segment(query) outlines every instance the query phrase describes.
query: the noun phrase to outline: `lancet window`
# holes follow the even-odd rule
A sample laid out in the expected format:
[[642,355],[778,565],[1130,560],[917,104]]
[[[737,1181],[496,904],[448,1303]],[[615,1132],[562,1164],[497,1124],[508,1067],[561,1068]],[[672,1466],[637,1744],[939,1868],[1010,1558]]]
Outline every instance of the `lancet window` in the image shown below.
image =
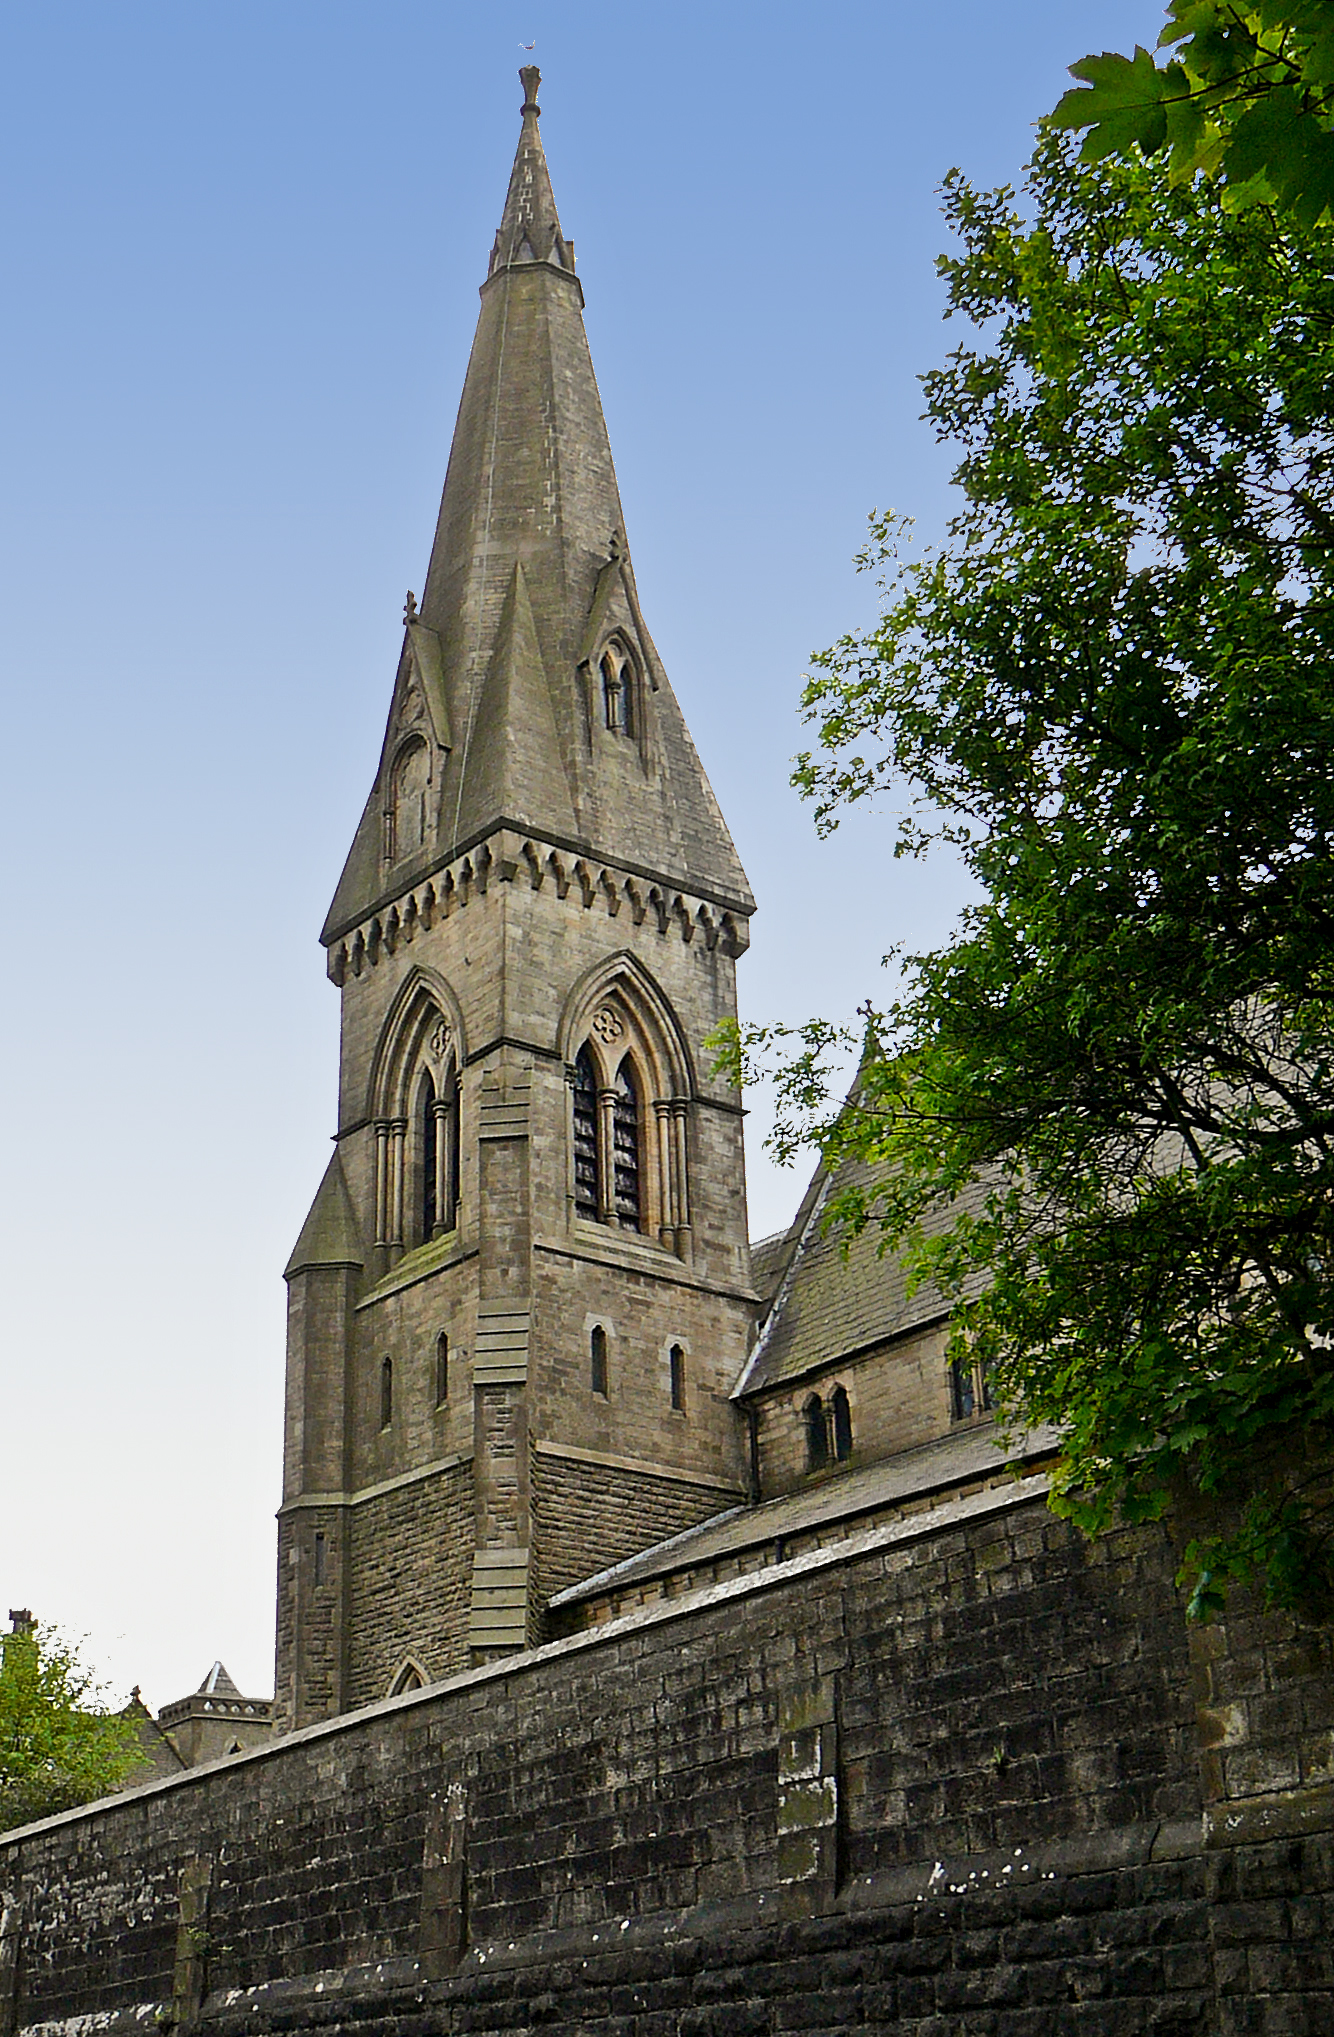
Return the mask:
[[598,1094],[597,1078],[589,1051],[585,1045],[576,1059],[573,1087],[573,1135],[576,1214],[597,1221],[600,1214],[599,1183]]
[[642,1230],[642,1208],[640,1188],[640,1121],[639,1102],[632,1065],[627,1057],[618,1069],[613,1100],[613,1197],[616,1220],[623,1228],[636,1231]]
[[618,644],[614,643],[606,649],[600,661],[600,672],[605,726],[610,731],[632,736],[635,728],[634,665],[628,653]]
[[992,1396],[985,1370],[968,1358],[960,1358],[952,1361],[949,1368],[949,1382],[952,1419],[956,1422],[971,1419],[992,1409]]
[[424,1244],[456,1227],[459,1192],[459,1088],[457,1058],[452,1030],[436,1008],[428,1005],[418,1010],[388,1059],[381,1083],[380,1110],[376,1117],[376,1244],[392,1254]]
[[571,1095],[571,1203],[575,1219],[650,1237],[683,1256],[688,1255],[691,1232],[687,1178],[689,1107],[681,1056],[659,1011],[652,1010],[630,984],[619,986],[591,1011],[569,1067]]
[[420,848],[426,840],[431,762],[427,744],[419,736],[406,744],[396,758],[390,778],[390,795],[385,814],[384,831],[386,861],[402,861]]
[[846,1389],[838,1384],[826,1401],[814,1392],[805,1399],[801,1410],[806,1449],[807,1471],[822,1470],[832,1462],[845,1463],[851,1456],[853,1444],[851,1405]]

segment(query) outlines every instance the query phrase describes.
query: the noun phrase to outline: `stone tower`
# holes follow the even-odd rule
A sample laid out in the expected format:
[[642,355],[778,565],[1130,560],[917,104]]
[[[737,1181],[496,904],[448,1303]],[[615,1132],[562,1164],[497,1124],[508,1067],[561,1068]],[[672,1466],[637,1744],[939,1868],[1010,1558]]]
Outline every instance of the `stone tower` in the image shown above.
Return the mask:
[[379,769],[321,937],[342,1002],[339,1128],[332,1158],[290,1261],[284,1495],[280,1514],[277,1718],[290,1728],[540,1640],[551,1594],[737,1500],[744,1485],[743,1452],[729,1393],[743,1361],[752,1312],[740,1114],[734,1094],[711,1074],[706,1036],[734,1010],[734,960],[747,944],[752,895],[640,610],[604,419],[582,322],[583,290],[556,211],[538,127],[537,70],[525,68],[521,138],[481,301],[422,602],[409,601]]

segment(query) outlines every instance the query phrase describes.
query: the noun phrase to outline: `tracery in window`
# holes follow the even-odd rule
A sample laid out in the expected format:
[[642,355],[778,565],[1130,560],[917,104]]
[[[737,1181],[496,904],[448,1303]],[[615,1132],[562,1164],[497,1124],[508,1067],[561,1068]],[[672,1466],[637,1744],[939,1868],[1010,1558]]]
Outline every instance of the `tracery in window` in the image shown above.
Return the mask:
[[688,1165],[691,1130],[689,1066],[676,1022],[657,988],[626,960],[624,976],[587,991],[574,1006],[564,1037],[571,1096],[569,1184],[573,1217],[649,1237],[685,1259],[690,1254],[691,1236]]
[[389,1024],[374,1083],[376,1155],[375,1244],[392,1256],[455,1229],[459,1194],[459,1059],[453,1029],[424,987],[406,999],[406,1010]]
[[611,732],[634,735],[634,666],[629,654],[618,644],[611,644],[599,661],[605,726]]

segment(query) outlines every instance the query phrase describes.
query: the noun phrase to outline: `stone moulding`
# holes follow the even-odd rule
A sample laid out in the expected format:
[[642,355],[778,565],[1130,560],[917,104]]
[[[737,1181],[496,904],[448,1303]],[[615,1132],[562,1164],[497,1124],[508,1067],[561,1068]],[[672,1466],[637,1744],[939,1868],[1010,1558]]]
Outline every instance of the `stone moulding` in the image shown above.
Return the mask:
[[749,946],[748,916],[720,901],[681,890],[646,873],[608,865],[568,847],[500,830],[466,853],[420,880],[328,945],[327,968],[330,979],[341,988],[350,973],[354,979],[424,931],[487,894],[492,884],[525,883],[535,891],[550,884],[559,900],[574,895],[585,911],[597,908],[614,918],[624,907],[636,927],[648,921],[662,938],[672,934],[689,944],[698,936],[709,951],[719,946],[734,959]]

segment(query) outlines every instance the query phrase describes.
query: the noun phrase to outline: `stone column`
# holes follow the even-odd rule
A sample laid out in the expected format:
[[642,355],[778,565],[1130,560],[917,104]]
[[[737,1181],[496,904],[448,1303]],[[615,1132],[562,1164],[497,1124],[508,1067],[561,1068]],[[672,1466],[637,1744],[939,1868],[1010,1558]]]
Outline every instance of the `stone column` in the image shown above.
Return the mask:
[[391,1249],[402,1252],[404,1244],[405,1212],[405,1156],[407,1121],[397,1117],[389,1123],[389,1165],[390,1209],[389,1242]]
[[615,1223],[615,1150],[614,1119],[616,1095],[614,1088],[601,1088],[598,1092],[599,1165],[598,1171],[599,1221],[608,1224]]

